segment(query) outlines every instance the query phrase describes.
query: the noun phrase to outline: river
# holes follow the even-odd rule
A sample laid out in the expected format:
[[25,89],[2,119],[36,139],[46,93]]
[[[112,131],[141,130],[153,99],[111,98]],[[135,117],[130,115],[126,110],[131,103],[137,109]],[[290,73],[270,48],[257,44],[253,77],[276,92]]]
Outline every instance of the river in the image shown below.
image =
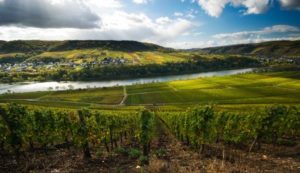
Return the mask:
[[38,91],[61,90],[76,89],[97,88],[108,87],[121,86],[125,86],[137,84],[144,84],[156,82],[165,82],[179,80],[183,80],[194,79],[203,77],[222,76],[238,74],[254,71],[252,68],[247,68],[245,69],[227,70],[221,71],[205,72],[189,74],[180,75],[164,76],[159,77],[141,78],[121,80],[99,81],[80,81],[50,82],[32,82],[22,83],[4,84],[0,84],[0,94],[11,92],[15,93],[34,92]]

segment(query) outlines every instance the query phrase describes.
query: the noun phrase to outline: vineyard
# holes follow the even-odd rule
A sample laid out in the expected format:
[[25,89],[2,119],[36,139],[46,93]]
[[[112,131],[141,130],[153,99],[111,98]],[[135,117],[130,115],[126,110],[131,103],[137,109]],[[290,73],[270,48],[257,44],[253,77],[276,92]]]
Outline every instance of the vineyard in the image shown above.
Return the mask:
[[[90,165],[106,172],[138,172],[142,171],[151,172],[162,172],[167,169],[165,164],[159,166],[152,163],[162,159],[169,159],[175,156],[168,156],[173,146],[166,146],[170,143],[175,143],[176,139],[162,142],[173,136],[178,139],[177,145],[186,147],[189,152],[197,155],[195,161],[197,166],[190,170],[192,172],[200,170],[204,167],[211,169],[201,161],[214,157],[219,159],[224,167],[217,169],[224,170],[228,169],[224,164],[239,163],[236,151],[244,153],[273,152],[271,148],[282,147],[293,149],[298,145],[300,134],[300,112],[299,107],[274,105],[252,113],[234,113],[218,111],[212,106],[198,106],[182,111],[168,111],[153,107],[139,110],[118,110],[112,111],[88,109],[84,108],[79,110],[47,109],[28,107],[16,104],[9,104],[0,108],[0,153],[1,157],[10,159],[1,160],[0,171],[9,172],[14,168],[16,172],[43,171],[50,172],[55,168],[64,170],[56,163],[49,167],[44,167],[28,158],[40,156],[49,157],[55,152],[68,153],[70,158],[77,157],[77,162]],[[288,157],[296,157],[288,161],[289,165],[280,164],[276,166],[283,170],[295,171],[299,169],[299,160],[296,159],[299,151]],[[125,165],[108,167],[105,161],[114,164],[118,163],[118,157],[128,161]],[[79,169],[71,166],[67,171]],[[243,169],[253,170],[249,165]],[[103,163],[95,163],[100,159]],[[88,172],[94,171],[88,168]],[[204,165],[199,166],[200,162]]]
[[95,88],[60,91],[50,91],[23,93],[8,93],[0,95],[0,172],[131,172],[135,173],[144,172],[154,173],[177,172],[282,172],[300,172],[300,142],[299,71],[284,72],[250,73],[218,77],[213,77],[157,83],[139,84],[123,87],[119,86],[107,88]]
[[[110,112],[112,111],[101,112],[83,109],[77,111],[45,109],[29,109],[26,107],[15,104],[10,104],[6,107],[0,107],[0,152],[1,156],[5,156],[10,155],[15,156],[17,161],[22,157],[27,157],[25,153],[32,152],[41,151],[47,154],[52,151],[62,148],[71,148],[82,151],[83,157],[86,160],[92,157],[91,153],[95,151],[98,152],[105,152],[110,153],[119,149],[126,141],[130,141],[130,146],[135,147],[135,141],[138,145],[140,143],[143,148],[145,159],[138,150],[133,150],[132,157],[137,157],[141,156],[142,162],[147,162],[147,155],[148,155],[151,136],[151,128],[153,117],[152,113],[146,110],[138,112],[130,111],[131,112],[122,111]],[[8,169],[4,167],[0,167],[0,171]],[[28,171],[21,168],[17,171]],[[21,162],[17,165],[22,166]],[[127,152],[126,150],[121,152]]]
[[207,106],[205,107],[197,107],[186,112],[177,113],[163,112],[158,113],[159,117],[167,124],[177,138],[188,145],[198,150],[202,153],[205,149],[205,146],[215,143],[231,144],[234,145],[245,146],[250,152],[255,148],[260,150],[261,143],[269,143],[274,145],[280,142],[296,141],[300,134],[300,112],[296,107],[276,106],[269,107],[264,110],[261,110],[251,114],[245,114],[245,115],[223,112],[215,112],[212,106]]
[[101,0],[0,0],[0,173],[300,173],[300,0]]

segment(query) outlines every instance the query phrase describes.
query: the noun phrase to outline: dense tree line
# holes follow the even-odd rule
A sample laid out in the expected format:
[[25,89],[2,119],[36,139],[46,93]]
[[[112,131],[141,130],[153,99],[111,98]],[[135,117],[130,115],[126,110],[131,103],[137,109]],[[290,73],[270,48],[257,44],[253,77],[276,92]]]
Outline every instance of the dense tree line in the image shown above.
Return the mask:
[[203,59],[199,58],[199,59],[186,62],[178,63],[168,63],[161,65],[157,64],[153,64],[140,66],[120,66],[118,67],[114,66],[87,68],[85,68],[81,71],[77,73],[70,73],[69,77],[70,75],[71,80],[97,80],[119,78],[144,77],[164,75],[180,74],[198,72],[214,70],[219,70],[236,68],[251,67],[259,65],[256,60],[249,58],[229,57],[222,59]]

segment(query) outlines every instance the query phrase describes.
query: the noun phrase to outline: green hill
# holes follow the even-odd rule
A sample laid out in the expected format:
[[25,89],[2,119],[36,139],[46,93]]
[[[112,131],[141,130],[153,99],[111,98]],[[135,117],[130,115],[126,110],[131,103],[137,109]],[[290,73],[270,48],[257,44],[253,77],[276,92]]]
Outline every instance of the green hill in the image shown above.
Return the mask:
[[200,49],[193,49],[199,51],[201,51],[212,54],[246,54],[259,55],[280,56],[299,56],[300,54],[300,40],[296,40],[298,41],[273,41],[260,43],[250,44],[244,44],[225,46],[215,47]]
[[38,52],[42,52],[47,50],[52,46],[57,44],[60,42],[52,41],[24,41],[16,40],[18,41],[13,41],[3,42],[3,40],[0,44],[0,53],[21,53]]
[[78,49],[85,49],[98,48],[106,50],[122,51],[126,52],[145,51],[149,51],[166,50],[166,48],[153,44],[147,43],[143,43],[135,41],[64,41],[54,45],[48,50],[53,51],[64,51]]
[[165,50],[163,51],[172,50],[154,44],[137,42],[135,41],[91,41],[93,40],[81,41],[76,40],[70,41],[23,41],[19,40],[17,41],[10,41],[6,42],[4,41],[0,41],[0,53],[26,53],[33,52],[56,51],[65,51],[69,50],[88,49],[92,49],[96,48],[100,49],[109,50],[129,52],[142,51],[152,51]]
[[[54,52],[90,49],[110,50],[114,51],[129,52],[157,51],[162,51],[169,52],[174,49],[167,48],[157,45],[148,43],[144,43],[135,41],[122,41],[102,40],[104,41],[96,40],[88,40],[82,41],[78,40],[66,41],[25,41],[17,40],[19,41],[0,41],[0,54],[15,53],[31,53]],[[224,46],[217,47],[213,47],[201,49],[192,49],[189,51],[194,51],[207,53],[212,54],[242,54],[263,55],[280,56],[284,55],[291,56],[295,55],[298,56],[300,55],[300,40],[296,41],[273,41],[260,43],[250,44],[244,44]]]

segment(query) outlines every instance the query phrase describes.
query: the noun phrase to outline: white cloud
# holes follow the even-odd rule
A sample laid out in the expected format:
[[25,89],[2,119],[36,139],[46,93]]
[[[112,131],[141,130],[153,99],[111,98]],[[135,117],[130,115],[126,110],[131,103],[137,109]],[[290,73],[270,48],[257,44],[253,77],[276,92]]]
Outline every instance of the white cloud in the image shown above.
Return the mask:
[[300,29],[296,27],[287,25],[273,25],[275,26],[267,27],[263,28],[262,30],[250,31],[237,32],[233,33],[229,33],[217,34],[212,37],[215,38],[220,39],[237,40],[253,38],[259,38],[263,36],[264,35],[278,33],[298,32],[300,32]]
[[213,39],[221,45],[235,44],[246,43],[255,43],[264,41],[277,40],[295,40],[300,38],[298,37],[293,36],[293,34],[298,34],[300,33],[300,29],[297,27],[286,25],[275,25],[270,27],[266,27],[260,30],[251,31],[247,31],[231,33],[215,34],[217,35],[212,36]]
[[219,17],[222,13],[227,4],[228,4],[235,7],[242,7],[246,8],[246,12],[245,10],[244,14],[259,14],[265,12],[268,7],[270,3],[270,0],[198,0],[198,3],[205,12],[209,15],[213,17]]
[[269,5],[269,0],[232,0],[233,7],[234,6],[242,6],[246,8],[246,12],[245,10],[244,14],[258,14],[262,13],[266,11]]
[[[93,14],[95,14],[99,19],[96,27],[85,28],[83,29],[79,27],[63,27],[59,28],[55,27],[42,27],[44,28],[28,25],[29,26],[11,25],[0,25],[0,40],[30,39],[49,40],[69,40],[80,39],[84,40],[89,39],[94,39],[104,40],[108,39],[113,40],[129,40],[144,41],[163,44],[168,40],[170,41],[175,40],[182,35],[190,30],[190,29],[195,27],[194,23],[188,19],[184,19],[178,16],[172,17],[163,16],[155,18],[152,18],[143,13],[133,12],[132,13],[126,12],[121,0],[105,0],[105,3],[102,3],[97,0],[75,0],[79,2]],[[45,0],[54,5],[58,6],[70,0]]]
[[36,27],[45,28],[88,28],[99,27],[100,20],[99,16],[92,12],[85,4],[82,0],[60,0],[62,1],[54,0],[2,0],[0,4],[0,25],[16,25]]
[[104,15],[102,20],[103,24],[103,28],[102,28],[100,33],[107,33],[111,32],[114,39],[129,39],[154,42],[156,43],[170,39],[171,40],[186,32],[195,26],[191,21],[184,19],[179,18],[173,19],[166,17],[160,17],[154,20],[142,13],[136,14],[138,13],[128,13],[121,11],[116,12],[108,15]]
[[184,15],[184,14],[180,12],[176,12],[175,11],[174,16],[179,17],[185,16]]
[[29,39],[56,40],[80,39],[81,40],[91,39],[110,40],[131,40],[144,41],[151,42],[159,44],[163,44],[167,41],[171,41],[176,39],[182,35],[195,26],[191,21],[184,19],[179,18],[171,19],[168,17],[161,17],[156,19],[152,19],[146,15],[142,13],[128,13],[119,10],[112,13],[102,14],[102,28],[84,29],[70,29],[66,28],[58,29],[43,29],[31,27],[4,26],[0,27],[0,40]]
[[230,0],[198,0],[199,5],[200,5],[205,12],[209,15],[213,17],[219,17],[223,11],[223,10],[225,6],[229,1]]
[[159,17],[161,18],[157,18],[156,21],[157,23],[162,25],[167,24],[172,22],[172,20],[168,17]]
[[201,41],[176,41],[174,42],[170,42],[166,43],[166,46],[169,47],[180,49],[184,49],[197,48],[210,47],[215,45],[211,42]]
[[184,12],[175,12],[173,15],[176,17],[181,17],[190,19],[194,19],[198,13],[198,11],[194,9],[190,9]]
[[[221,46],[228,45],[243,44],[254,43],[258,43],[270,41],[274,41],[287,40],[292,40],[290,41],[296,40],[300,40],[300,36],[297,37],[293,36],[283,36],[281,37],[264,37],[252,38],[237,40],[223,40],[215,41],[215,44],[212,46]],[[211,46],[203,46],[206,47],[213,47]]]
[[[300,28],[292,26],[286,25],[273,25],[275,26],[266,27],[259,30],[250,31],[246,31],[231,33],[226,33],[213,35],[212,37],[207,40],[200,40],[196,39],[192,40],[175,41],[171,42],[166,42],[166,46],[182,49],[193,48],[200,48],[220,46],[227,45],[238,44],[253,43],[257,43],[266,41],[283,40],[300,40]],[[193,36],[197,36],[195,35],[201,36],[204,34],[195,32],[193,33],[186,33],[186,35]]]
[[300,30],[298,27],[286,25],[276,25],[269,27],[265,27],[261,32],[260,30],[260,34],[264,34],[277,33],[294,32],[299,32]]
[[293,9],[300,10],[300,1],[298,0],[279,0],[281,4],[282,7],[288,9]]
[[133,0],[133,3],[140,4],[147,4],[149,0]]
[[[260,14],[266,11],[269,7],[271,3],[275,1],[275,0],[197,0],[202,9],[209,15],[213,17],[219,17],[222,13],[226,5],[230,5],[234,7],[242,7],[246,10],[242,10],[244,15],[255,14]],[[300,0],[276,0],[279,1],[280,3],[282,8],[290,10],[300,10]],[[196,0],[192,1],[193,2]]]

